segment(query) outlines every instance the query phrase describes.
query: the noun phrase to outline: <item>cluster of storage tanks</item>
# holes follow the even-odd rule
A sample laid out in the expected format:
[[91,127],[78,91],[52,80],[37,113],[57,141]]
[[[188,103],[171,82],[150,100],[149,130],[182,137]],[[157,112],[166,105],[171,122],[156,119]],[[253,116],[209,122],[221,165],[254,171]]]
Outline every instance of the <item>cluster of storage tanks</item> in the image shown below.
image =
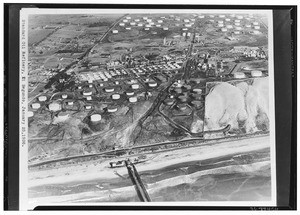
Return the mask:
[[203,98],[202,94],[203,92],[201,88],[197,87],[193,87],[190,85],[186,84],[182,86],[177,86],[172,89],[173,93],[174,94],[170,94],[170,96],[164,100],[164,104],[167,106],[174,107],[179,110],[182,111],[186,110],[189,106],[191,106],[197,108],[201,107],[203,104]]
[[[245,28],[248,30],[252,30],[251,33],[256,34],[260,34],[260,26],[258,22],[254,22],[250,23],[250,22],[254,15],[250,15],[246,17],[243,15],[230,14],[224,15],[225,14],[215,15],[201,15],[201,14],[197,16],[200,20],[206,18],[214,18],[209,20],[212,22],[217,22],[217,27],[219,27],[222,32],[225,32],[233,30],[233,34],[241,34],[241,31]],[[119,23],[119,26],[124,27],[128,30],[131,30],[131,27],[136,26],[140,27],[144,27],[144,30],[149,30],[153,27],[160,27],[164,30],[169,30],[168,26],[161,26],[164,22],[165,17],[161,17],[155,22],[150,18],[146,17],[142,17],[142,19],[133,19],[128,15],[126,18]],[[183,26],[182,30],[184,35],[182,36],[189,36],[187,32],[189,28],[193,26],[195,22],[195,18],[187,19],[188,18],[183,19],[173,16],[175,21],[183,21]],[[111,33],[117,34],[118,30],[114,29]],[[244,19],[247,23],[244,26],[241,24]],[[176,25],[179,26],[179,24]]]
[[[242,15],[240,15],[231,14],[226,16],[224,15],[214,16],[216,15],[209,15],[210,18],[215,18],[210,20],[212,23],[216,22],[216,26],[219,28],[221,32],[224,32],[233,31],[234,34],[241,34],[241,32],[245,27],[248,31],[252,30],[251,33],[256,34],[260,34],[260,25],[257,21],[251,22],[253,23],[250,22],[253,17],[252,15],[249,15],[249,17],[245,17]],[[201,15],[200,14],[199,18],[204,18],[207,16]],[[246,24],[242,25],[242,21],[243,23],[245,19],[246,20]]]
[[[250,72],[250,76],[253,78],[255,78],[262,77],[263,75],[262,71],[258,70],[253,70]],[[234,78],[237,79],[241,79],[248,78],[246,74],[242,72],[237,72],[233,74]]]
[[[137,80],[131,80],[126,83],[130,86],[124,93],[126,95],[127,99],[130,103],[136,103],[138,100],[137,96],[135,96],[135,90],[136,90],[140,89],[140,85],[138,84]],[[88,104],[88,101],[92,101],[93,91],[92,89],[94,85],[92,83],[90,80],[89,87],[83,90],[83,86],[81,85],[77,87],[77,89],[82,90],[82,94],[87,102],[87,104],[83,107],[87,110],[91,110],[93,108],[92,104]],[[38,110],[41,106],[46,104],[46,103],[49,99],[46,95],[42,95],[37,98],[37,101],[31,104],[31,108],[34,110]],[[114,93],[116,88],[114,87],[116,86],[108,86],[102,89],[107,93],[110,93],[111,95],[112,100],[118,100],[122,97],[121,96],[118,92]],[[54,112],[62,110],[62,105],[60,102],[54,101],[50,103],[47,106],[49,110]],[[73,99],[69,99],[69,98],[68,94],[64,93],[60,94],[61,99],[62,99],[66,101],[66,105],[71,106],[75,105]],[[154,80],[148,78],[148,82],[147,80],[145,80],[145,84],[146,84],[151,88],[157,87],[157,82],[153,81]],[[111,106],[113,107],[108,107],[107,111],[111,113],[118,111],[116,106]],[[32,117],[34,114],[33,110],[28,112],[28,117]],[[120,81],[117,80],[113,83],[116,85],[120,85]],[[99,84],[103,86],[103,83]]]
[[[168,30],[169,29],[167,26],[163,26],[164,23],[163,18],[159,19],[155,21],[152,19],[145,16],[141,18],[137,18],[133,19],[132,17],[128,16],[119,23],[120,28],[121,27],[123,27],[127,30],[131,30],[132,27],[144,27],[144,30],[148,31],[149,30],[153,27],[160,27],[164,30]],[[113,29],[112,32],[113,34],[117,34],[119,31],[115,29]]]
[[[46,103],[49,99],[46,95],[42,95],[38,97],[37,96],[37,100],[31,104],[31,109],[33,110],[37,110],[43,106],[44,105],[46,105]],[[62,108],[62,106],[60,102],[54,101],[47,105],[48,110],[53,111],[53,112],[60,111]],[[60,96],[61,99],[66,100],[69,98],[68,94],[64,93],[63,92]],[[70,106],[71,106],[74,104],[73,100],[70,100],[65,103]],[[31,117],[34,115],[34,112],[30,111],[28,116]]]
[[[132,103],[136,103],[138,101],[138,97],[136,96],[135,95],[135,91],[140,89],[140,85],[136,79],[132,79],[128,81],[125,83],[129,86],[128,87],[124,93],[120,93],[117,89],[121,82],[117,80],[113,82],[114,84],[115,85],[106,86],[104,87],[102,82],[102,90],[109,95],[112,100],[117,101],[121,99],[121,97],[125,95],[128,102]],[[92,99],[93,92],[91,89],[87,88],[82,91],[82,94],[87,101],[93,100]],[[158,86],[157,82],[149,78],[145,78],[147,79],[143,80],[146,85],[150,88],[154,88]],[[116,107],[115,107],[111,109],[108,108],[108,112],[112,113],[116,111]],[[85,109],[91,109],[89,106]],[[82,86],[78,86],[81,88],[82,90]]]

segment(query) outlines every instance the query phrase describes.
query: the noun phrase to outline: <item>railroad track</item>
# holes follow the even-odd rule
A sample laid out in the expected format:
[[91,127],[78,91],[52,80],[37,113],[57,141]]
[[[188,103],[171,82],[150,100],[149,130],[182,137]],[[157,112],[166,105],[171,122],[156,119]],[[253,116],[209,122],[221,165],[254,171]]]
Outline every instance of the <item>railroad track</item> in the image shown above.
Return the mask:
[[[28,165],[29,168],[37,167],[49,164],[66,161],[69,161],[77,159],[83,159],[87,158],[111,156],[113,155],[116,157],[123,157],[116,154],[123,154],[123,155],[127,153],[127,152],[131,152],[132,154],[139,154],[137,153],[133,153],[135,151],[139,150],[143,150],[143,153],[147,153],[145,151],[146,148],[149,152],[153,152],[152,148],[164,146],[169,146],[173,144],[179,144],[177,145],[188,144],[194,141],[198,143],[192,143],[193,147],[194,147],[202,145],[216,141],[229,141],[234,140],[251,138],[252,137],[265,136],[269,134],[269,132],[260,132],[258,133],[242,135],[229,136],[225,137],[208,139],[200,138],[192,138],[184,139],[176,141],[171,141],[159,143],[157,143],[149,145],[143,145],[124,148],[123,149],[113,150],[108,151],[99,153],[85,155],[81,155],[64,158],[62,158],[34,163]],[[176,147],[172,147],[172,149],[181,148],[179,147],[174,146]]]

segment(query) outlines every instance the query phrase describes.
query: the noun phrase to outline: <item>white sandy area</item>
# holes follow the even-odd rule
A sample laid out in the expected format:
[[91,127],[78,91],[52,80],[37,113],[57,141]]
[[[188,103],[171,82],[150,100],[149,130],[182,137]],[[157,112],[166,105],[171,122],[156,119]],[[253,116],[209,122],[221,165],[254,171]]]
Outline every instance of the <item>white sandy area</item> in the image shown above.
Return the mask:
[[[147,190],[149,195],[169,186],[174,186],[179,185],[185,183],[189,184],[193,183],[199,179],[199,177],[210,174],[243,173],[251,173],[255,174],[255,172],[266,166],[271,163],[268,161],[264,161],[251,164],[239,165],[234,165],[205,170],[186,175],[182,175],[166,179],[147,185]],[[126,186],[128,187],[115,188],[117,189],[99,191],[85,192],[74,194],[55,196],[44,197],[40,197],[35,199],[33,198],[29,200],[30,204],[38,203],[39,204],[46,205],[50,203],[54,204],[57,203],[77,203],[89,201],[101,202],[115,199],[124,198],[128,198],[136,196],[135,190],[133,186]]]
[[[154,156],[154,158],[144,163],[137,164],[136,167],[139,172],[150,170],[154,170],[184,162],[198,161],[208,159],[234,154],[258,150],[270,147],[270,140],[269,136],[262,136],[253,138],[236,140],[227,142],[222,142],[189,148],[183,148],[179,150],[175,150],[163,152],[153,155],[148,155],[149,158]],[[32,187],[44,185],[65,184],[85,182],[94,180],[109,179],[119,177],[113,172],[117,171],[120,175],[124,175],[128,174],[126,168],[117,168],[113,169],[109,168],[109,161],[116,161],[116,159],[108,159],[103,161],[92,161],[87,163],[47,170],[29,172],[28,188]]]

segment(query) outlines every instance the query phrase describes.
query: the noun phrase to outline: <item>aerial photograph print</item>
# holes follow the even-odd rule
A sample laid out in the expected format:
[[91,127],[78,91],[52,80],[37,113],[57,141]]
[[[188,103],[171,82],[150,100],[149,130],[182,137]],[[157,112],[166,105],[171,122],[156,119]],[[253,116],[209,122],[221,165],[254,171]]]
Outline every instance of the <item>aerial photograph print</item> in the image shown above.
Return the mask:
[[21,200],[28,210],[40,205],[141,205],[144,201],[148,205],[167,205],[200,206],[275,204],[276,200],[274,174],[275,158],[273,82],[272,35],[272,11],[262,10],[218,10],[108,9],[79,10],[29,9],[21,14],[25,22],[27,51],[26,55],[27,87],[26,116],[27,146],[21,157],[27,175],[22,175],[23,195],[27,197]]

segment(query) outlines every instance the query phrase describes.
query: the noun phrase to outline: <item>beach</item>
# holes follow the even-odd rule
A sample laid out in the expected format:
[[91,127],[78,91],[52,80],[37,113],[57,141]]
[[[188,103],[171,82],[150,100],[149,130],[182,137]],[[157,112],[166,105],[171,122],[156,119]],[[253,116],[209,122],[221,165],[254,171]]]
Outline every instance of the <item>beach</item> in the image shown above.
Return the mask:
[[[174,201],[173,197],[169,195],[175,190],[182,190],[181,186],[206,187],[212,182],[216,183],[220,175],[228,175],[227,180],[231,181],[232,189],[227,190],[226,196],[221,196],[216,199],[223,200],[229,200],[234,199],[234,195],[230,196],[229,192],[240,192],[239,185],[236,181],[243,183],[250,182],[256,184],[254,187],[261,187],[262,180],[264,189],[270,186],[270,171],[269,136],[264,136],[255,138],[224,142],[218,142],[196,147],[187,148],[146,155],[150,159],[143,163],[135,165],[140,174],[153,201]],[[117,168],[109,168],[109,162],[117,160],[116,159],[95,161],[55,169],[29,172],[29,202],[36,205],[58,203],[67,203],[86,202],[90,203],[101,202],[139,201],[136,195],[134,187],[128,177],[127,169],[125,167]],[[194,196],[194,201],[209,200],[209,196],[202,192],[201,196],[187,195],[191,197]],[[268,195],[264,194],[258,194],[262,200],[268,199]],[[165,191],[169,188],[171,191]]]

